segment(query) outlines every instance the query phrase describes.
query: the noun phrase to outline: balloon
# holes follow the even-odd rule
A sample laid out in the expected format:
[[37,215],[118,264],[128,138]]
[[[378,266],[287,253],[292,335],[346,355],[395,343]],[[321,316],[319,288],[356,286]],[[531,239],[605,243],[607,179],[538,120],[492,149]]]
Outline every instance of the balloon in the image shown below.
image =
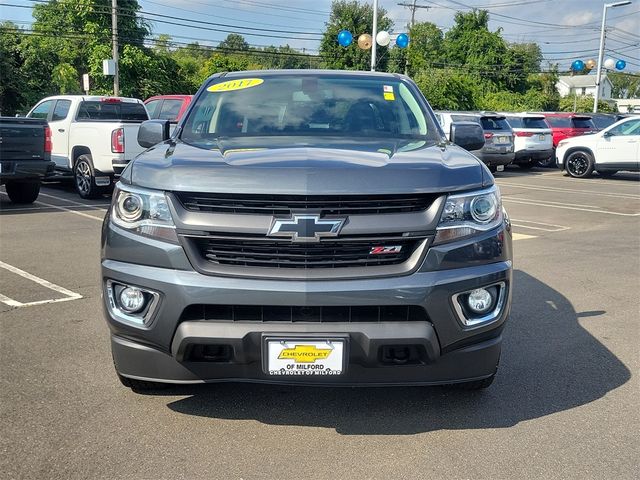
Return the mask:
[[349,31],[345,30],[341,30],[343,31],[340,31],[337,37],[338,41],[339,44],[344,47],[347,47],[352,44],[353,38],[352,34]]
[[580,71],[584,70],[585,66],[585,63],[581,60],[575,60],[571,65],[571,69],[574,71]]
[[379,31],[376,36],[376,40],[377,44],[381,46],[385,46],[389,45],[390,41],[390,36],[388,32],[386,31]]
[[402,33],[397,36],[396,41],[396,45],[401,48],[406,48],[408,45],[409,41],[409,37],[406,33]]
[[372,47],[372,39],[371,35],[367,34],[361,34],[358,38],[357,43],[359,48],[366,50]]
[[616,62],[613,58],[607,58],[604,62],[604,66],[605,68],[610,70],[614,69]]
[[626,68],[626,63],[624,60],[620,59],[616,62],[615,67],[618,70],[624,70],[625,66]]
[[593,59],[588,59],[585,64],[587,69],[590,70],[591,70],[596,67],[596,61]]

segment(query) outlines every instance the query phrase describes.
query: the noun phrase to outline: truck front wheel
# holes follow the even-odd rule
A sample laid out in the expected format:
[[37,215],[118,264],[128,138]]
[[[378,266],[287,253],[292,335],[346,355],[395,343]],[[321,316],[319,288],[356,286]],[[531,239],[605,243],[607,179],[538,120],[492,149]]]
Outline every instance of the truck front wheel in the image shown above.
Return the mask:
[[6,192],[12,202],[20,204],[32,204],[38,197],[41,185],[39,181],[8,181],[6,184]]
[[97,186],[95,182],[95,176],[91,154],[84,154],[79,156],[75,163],[73,171],[76,189],[81,198],[88,199],[98,198],[102,192],[102,188]]

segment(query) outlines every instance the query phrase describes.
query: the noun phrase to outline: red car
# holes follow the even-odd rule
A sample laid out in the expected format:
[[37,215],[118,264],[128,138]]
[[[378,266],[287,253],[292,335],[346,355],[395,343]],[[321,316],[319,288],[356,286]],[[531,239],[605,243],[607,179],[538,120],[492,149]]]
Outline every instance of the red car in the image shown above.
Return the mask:
[[168,120],[171,122],[178,122],[187,109],[194,95],[161,95],[148,98],[144,103],[149,114],[149,119],[159,119]]
[[566,138],[592,133],[596,133],[598,130],[593,121],[591,116],[583,114],[571,113],[550,113],[543,113],[547,122],[551,126],[553,137],[553,145],[555,149],[560,141]]

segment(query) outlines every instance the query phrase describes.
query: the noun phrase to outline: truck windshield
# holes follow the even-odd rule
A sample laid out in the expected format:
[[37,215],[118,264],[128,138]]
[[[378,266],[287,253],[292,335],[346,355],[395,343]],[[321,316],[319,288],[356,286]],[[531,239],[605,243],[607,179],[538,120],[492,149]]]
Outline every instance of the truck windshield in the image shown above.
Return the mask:
[[439,135],[433,123],[407,85],[395,78],[371,78],[307,74],[292,76],[282,75],[274,76],[266,75],[262,78],[216,79],[208,85],[196,100],[194,106],[185,120],[181,135],[183,141],[192,145],[208,148],[221,137],[296,136],[329,136],[413,139],[439,141]]
[[78,121],[105,121],[140,122],[148,120],[148,114],[143,104],[135,102],[115,102],[93,101],[82,101],[78,109],[77,118]]

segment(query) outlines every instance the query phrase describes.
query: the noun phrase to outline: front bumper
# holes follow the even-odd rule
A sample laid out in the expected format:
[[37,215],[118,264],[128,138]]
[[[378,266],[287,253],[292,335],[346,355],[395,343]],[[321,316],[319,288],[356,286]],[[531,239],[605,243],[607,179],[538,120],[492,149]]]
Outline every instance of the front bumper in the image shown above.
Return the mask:
[[[192,383],[224,381],[331,384],[442,384],[485,378],[495,372],[500,352],[501,332],[510,310],[511,286],[511,236],[507,226],[473,239],[430,248],[421,267],[413,274],[393,277],[340,280],[296,281],[280,279],[253,279],[203,275],[193,270],[180,246],[145,240],[145,261],[161,266],[147,266],[125,261],[137,242],[136,238],[112,226],[106,222],[102,268],[103,286],[110,280],[159,292],[159,303],[150,322],[143,328],[130,325],[114,316],[106,300],[104,306],[111,333],[112,352],[117,371],[126,377],[174,383]],[[309,322],[214,321],[184,317],[185,309],[194,304],[299,306],[393,306],[416,305],[426,311],[425,321]],[[343,375],[328,377],[272,377],[265,374],[262,362],[262,340],[265,333],[298,338],[302,336],[345,337],[348,343],[348,365]],[[464,327],[451,301],[454,294],[497,283],[504,283],[506,300],[496,319],[485,325]],[[388,365],[381,361],[381,347],[414,345],[423,353],[417,363],[404,365]],[[186,353],[192,345],[225,345],[231,348],[233,355],[223,362],[192,361]]]

